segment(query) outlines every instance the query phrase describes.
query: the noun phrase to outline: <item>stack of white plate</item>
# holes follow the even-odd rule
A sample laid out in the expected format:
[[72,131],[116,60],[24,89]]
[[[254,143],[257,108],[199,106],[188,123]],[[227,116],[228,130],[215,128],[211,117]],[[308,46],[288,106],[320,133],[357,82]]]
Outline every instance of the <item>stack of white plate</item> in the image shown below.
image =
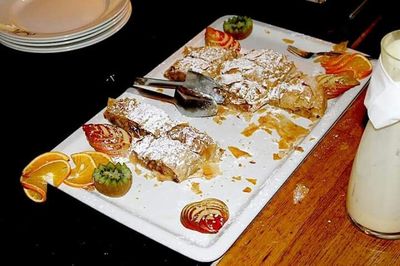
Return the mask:
[[49,53],[69,51],[85,47],[99,42],[111,36],[123,27],[129,19],[132,11],[130,0],[0,0],[0,43],[8,47],[21,51],[41,53]]

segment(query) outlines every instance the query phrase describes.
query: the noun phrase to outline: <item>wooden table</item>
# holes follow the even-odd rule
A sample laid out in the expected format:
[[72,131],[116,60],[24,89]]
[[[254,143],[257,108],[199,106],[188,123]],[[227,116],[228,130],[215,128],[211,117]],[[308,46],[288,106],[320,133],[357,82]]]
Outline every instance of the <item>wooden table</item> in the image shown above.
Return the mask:
[[[392,241],[378,239],[367,235],[358,230],[351,222],[346,211],[346,192],[353,161],[361,137],[366,123],[366,112],[363,102],[365,95],[365,91],[356,100],[348,110],[317,147],[274,196],[271,200],[223,257],[217,265],[364,265],[400,265],[400,240]],[[303,184],[309,188],[309,192],[299,204],[293,204],[293,191],[298,183]]]

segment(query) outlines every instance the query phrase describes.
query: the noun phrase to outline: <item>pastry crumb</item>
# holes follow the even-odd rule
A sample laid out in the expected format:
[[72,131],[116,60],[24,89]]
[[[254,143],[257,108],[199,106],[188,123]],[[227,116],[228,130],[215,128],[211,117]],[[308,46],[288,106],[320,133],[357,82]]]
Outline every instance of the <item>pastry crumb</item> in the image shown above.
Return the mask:
[[246,180],[254,185],[256,185],[257,181],[257,179],[253,178],[246,178]]
[[145,173],[144,176],[144,178],[148,180],[153,179],[155,178],[153,174],[149,173]]
[[282,41],[287,44],[293,44],[295,41],[291,39],[283,38]]
[[134,171],[137,175],[141,175],[142,174],[142,170],[137,167],[139,166],[135,165]]
[[299,203],[304,199],[306,195],[309,191],[309,188],[304,185],[299,183],[298,185],[297,183],[295,190],[293,192],[293,200],[294,204],[298,204]]
[[243,189],[243,192],[248,193],[249,193],[253,190],[249,187],[247,187]]
[[192,183],[191,184],[191,189],[194,193],[198,195],[203,193],[200,188],[200,183],[194,182]]

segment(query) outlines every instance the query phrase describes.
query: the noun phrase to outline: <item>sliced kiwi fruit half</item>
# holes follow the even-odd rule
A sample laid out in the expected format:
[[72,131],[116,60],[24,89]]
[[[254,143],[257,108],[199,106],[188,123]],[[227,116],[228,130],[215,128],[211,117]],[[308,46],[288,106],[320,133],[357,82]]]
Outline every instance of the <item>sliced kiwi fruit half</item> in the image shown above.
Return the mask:
[[132,174],[130,170],[125,163],[115,163],[110,162],[105,165],[100,165],[94,170],[93,177],[94,181],[94,185],[98,192],[110,197],[120,197],[126,194],[129,190],[132,184]]

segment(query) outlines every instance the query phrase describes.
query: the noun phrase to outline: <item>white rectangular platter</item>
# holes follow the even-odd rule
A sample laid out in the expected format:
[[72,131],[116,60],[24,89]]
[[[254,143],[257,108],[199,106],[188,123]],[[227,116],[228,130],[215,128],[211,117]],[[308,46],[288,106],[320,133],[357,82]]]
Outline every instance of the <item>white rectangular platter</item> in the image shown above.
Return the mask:
[[[313,123],[305,119],[297,119],[296,123],[306,126],[312,124],[309,135],[299,141],[298,145],[303,148],[305,152],[293,151],[281,160],[273,160],[273,153],[278,152],[277,137],[276,133],[268,134],[262,130],[258,130],[250,137],[245,137],[241,133],[250,122],[235,116],[230,116],[220,125],[214,122],[212,118],[193,118],[183,117],[173,105],[143,98],[135,93],[135,89],[128,89],[121,97],[133,97],[139,100],[156,106],[167,112],[172,119],[189,122],[193,126],[207,133],[217,141],[220,146],[226,150],[220,165],[222,174],[212,179],[192,178],[179,184],[172,182],[162,182],[145,177],[146,170],[140,175],[135,174],[132,189],[122,198],[109,198],[95,191],[72,188],[63,184],[58,188],[117,221],[174,250],[198,261],[213,261],[223,255],[275,193],[301,163],[366,85],[368,79],[363,79],[360,85],[348,91],[344,95],[329,101],[328,108],[322,119]],[[244,50],[269,48],[287,55],[303,72],[313,75],[323,73],[323,69],[311,59],[306,60],[294,56],[286,51],[287,44],[282,39],[293,40],[296,46],[314,51],[330,51],[333,44],[294,32],[256,21],[251,36],[240,42]],[[184,228],[180,222],[180,213],[185,204],[211,197],[220,199],[225,202],[229,208],[230,218],[218,234],[204,234]],[[92,149],[89,145],[82,130],[79,129],[54,149],[69,154]],[[183,46],[146,76],[162,78],[165,70],[178,59],[182,57]],[[252,154],[251,158],[236,158],[227,150],[227,146],[235,146]],[[204,31],[202,31],[184,46],[204,46]],[[103,117],[103,109],[87,123],[108,123]],[[223,16],[209,26],[222,30],[222,22],[231,16]],[[193,182],[200,183],[201,195],[194,193],[191,188]],[[255,185],[245,179],[252,178],[258,180]],[[251,193],[242,192],[245,187],[251,187]],[[242,180],[233,180],[232,176],[241,176]],[[252,120],[258,119],[256,114]],[[108,99],[104,99],[105,106]]]

